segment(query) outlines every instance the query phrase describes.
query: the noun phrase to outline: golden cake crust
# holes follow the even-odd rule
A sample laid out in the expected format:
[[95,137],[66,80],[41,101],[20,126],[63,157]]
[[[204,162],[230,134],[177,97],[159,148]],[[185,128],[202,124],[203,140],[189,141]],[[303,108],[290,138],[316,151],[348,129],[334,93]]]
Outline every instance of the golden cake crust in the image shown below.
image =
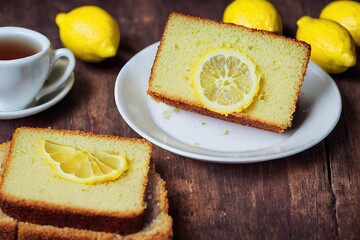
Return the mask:
[[259,119],[252,118],[248,115],[242,114],[244,115],[238,114],[237,116],[231,115],[226,116],[209,110],[208,109],[192,105],[168,98],[162,96],[152,92],[148,93],[154,100],[158,102],[162,102],[174,107],[180,109],[201,114],[207,116],[243,125],[254,127],[261,129],[279,133],[283,132],[284,128],[273,124],[264,122]]
[[[144,216],[143,215],[145,204],[135,212],[106,212],[96,209],[88,210],[51,203],[43,202],[27,199],[23,199],[6,194],[2,190],[3,186],[10,164],[14,140],[17,138],[18,130],[13,135],[13,139],[11,143],[9,158],[6,162],[4,168],[4,172],[2,180],[0,184],[0,191],[1,207],[4,213],[18,220],[28,222],[44,225],[48,224],[60,227],[71,227],[83,229],[90,229],[96,231],[117,232],[115,233],[126,234],[137,232],[142,226]],[[115,140],[121,140],[145,143],[150,149],[151,153],[152,144],[144,139],[136,139],[82,132],[83,131],[59,130],[55,130],[51,129],[51,131],[61,134],[66,134],[79,135],[91,138],[95,138],[100,137]],[[147,174],[142,183],[143,190],[145,198],[145,190],[148,180]],[[43,131],[44,129],[22,127],[22,129],[29,129],[33,131]],[[147,171],[149,170],[149,166],[147,166]],[[148,157],[150,160],[150,153]]]
[[[16,220],[10,217],[5,214],[0,210],[0,239],[15,239],[16,236],[17,222]],[[1,175],[3,171],[3,165],[4,167],[3,160],[4,161],[8,154],[10,147],[10,142],[5,142],[7,143],[0,144],[0,158],[2,161],[0,161],[0,178],[1,180]]]
[[[15,220],[8,220],[0,219],[0,239],[15,239],[16,235],[16,227],[17,225]],[[9,218],[8,216],[7,218]]]
[[291,124],[292,119],[289,119],[288,123],[283,125],[275,124],[259,118],[257,118],[243,112],[230,114],[226,116],[209,110],[198,104],[200,103],[187,101],[186,99],[176,98],[162,94],[152,90],[151,87],[153,84],[155,76],[154,75],[155,70],[158,66],[159,56],[163,49],[163,42],[166,38],[166,34],[170,20],[174,17],[180,16],[189,19],[206,23],[215,23],[225,27],[229,27],[241,29],[246,29],[247,31],[260,33],[275,39],[275,38],[287,40],[305,48],[306,50],[306,58],[305,58],[301,68],[301,77],[298,88],[297,96],[292,107],[292,111],[295,112],[302,83],[303,83],[307,67],[310,57],[310,53],[311,49],[310,45],[302,41],[261,30],[253,29],[231,23],[226,23],[187,15],[182,13],[172,12],[169,16],[168,20],[166,23],[153,65],[151,71],[149,82],[149,86],[146,93],[151,96],[156,102],[163,102],[174,107],[211,117],[239,124],[253,127],[278,133],[284,132]]
[[[82,229],[86,228],[97,231],[115,232],[121,234],[127,234],[137,232],[141,228],[143,220],[143,214],[132,216],[123,217],[115,213],[113,215],[97,215],[96,210],[90,212],[82,211],[79,209],[74,208],[64,209],[62,206],[53,204],[46,204],[35,201],[23,201],[19,199],[8,197],[3,197],[4,201],[1,208],[2,208],[3,212],[16,219],[22,221],[34,223],[42,225],[48,224],[60,227],[72,227]],[[102,214],[102,212],[98,213]]]

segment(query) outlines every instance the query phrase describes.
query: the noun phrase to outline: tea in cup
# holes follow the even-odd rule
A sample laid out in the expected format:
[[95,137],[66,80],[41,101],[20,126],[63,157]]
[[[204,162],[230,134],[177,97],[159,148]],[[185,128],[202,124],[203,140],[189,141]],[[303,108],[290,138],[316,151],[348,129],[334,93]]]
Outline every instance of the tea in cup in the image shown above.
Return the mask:
[[[49,94],[59,89],[67,80],[71,74],[75,66],[75,58],[71,51],[65,48],[54,50],[51,47],[49,39],[40,33],[29,29],[17,27],[0,27],[0,111],[12,111],[21,110],[27,107],[37,97]],[[67,66],[63,74],[57,79],[46,85],[44,85],[56,61],[61,58],[67,58],[68,62]]]

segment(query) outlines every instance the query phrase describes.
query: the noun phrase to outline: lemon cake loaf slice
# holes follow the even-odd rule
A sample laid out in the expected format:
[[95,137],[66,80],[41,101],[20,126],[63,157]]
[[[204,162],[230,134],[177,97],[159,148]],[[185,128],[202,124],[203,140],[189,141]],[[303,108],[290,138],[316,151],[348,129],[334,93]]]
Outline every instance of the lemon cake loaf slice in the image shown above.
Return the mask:
[[[168,18],[152,68],[147,93],[158,102],[163,102],[172,106],[220,119],[276,132],[282,132],[291,125],[301,87],[309,60],[310,52],[310,46],[304,42],[263,31],[252,29],[237,25],[209,20],[173,12]],[[242,94],[234,94],[233,87],[238,88],[247,93],[248,82],[253,83],[247,103],[233,112],[225,113],[214,110],[208,106],[216,104],[214,98],[225,96],[218,105],[227,107],[229,103],[236,100]],[[249,69],[240,72],[241,67],[235,64],[226,54],[240,55],[249,62]],[[219,82],[210,79],[214,77],[219,80],[223,76],[222,85],[229,85],[229,92],[223,91],[218,94],[214,90]],[[225,78],[244,74],[238,82],[229,83]],[[209,99],[209,105],[200,97],[207,94]],[[235,71],[221,72],[225,65]],[[199,67],[204,71],[197,75]],[[202,78],[207,81],[201,82],[197,80]],[[249,81],[246,76],[255,81]],[[199,85],[205,88],[199,90]],[[224,54],[214,55],[218,52]],[[205,61],[207,56],[209,61]],[[255,74],[253,78],[251,74]]]
[[[17,226],[17,221],[14,219],[8,216],[0,210],[0,239],[15,239]],[[10,147],[10,142],[5,142],[7,143],[0,144],[0,180],[3,173],[3,167],[5,162],[7,158]]]
[[[127,235],[122,235],[110,233],[92,231],[84,229],[78,229],[65,227],[61,228],[49,225],[41,225],[24,222],[19,222],[0,211],[0,239],[19,239],[23,240],[42,239],[65,239],[72,240],[99,239],[136,240],[134,239],[145,240],[152,240],[150,239],[164,240],[171,239],[173,234],[172,227],[172,219],[168,212],[168,203],[166,187],[166,182],[162,180],[159,174],[155,172],[154,168],[149,169],[149,179],[146,191],[146,208],[144,214],[144,224],[138,232]],[[10,147],[10,142],[6,143],[0,145],[0,175],[3,171],[3,166],[9,153]]]
[[[48,224],[61,227],[70,227],[100,231],[124,233],[130,233],[137,232],[142,226],[145,204],[144,200],[152,145],[144,139],[133,139],[104,135],[100,135],[78,131],[31,128],[22,127],[17,129],[13,135],[9,156],[6,162],[0,189],[0,195],[2,202],[2,210],[8,215],[22,221],[39,224]],[[93,178],[105,175],[114,178],[112,169],[119,169],[117,161],[122,158],[116,156],[124,156],[128,167],[123,173],[114,180],[106,179],[95,184],[81,183],[82,178]],[[92,170],[91,174],[87,176],[88,172],[83,170]],[[68,179],[63,177],[69,175],[73,175]]]
[[165,185],[166,184],[156,172],[150,169],[149,176],[149,183],[146,190],[146,201],[147,207],[145,211],[144,225],[138,232],[127,235],[122,235],[103,232],[98,232],[81,229],[67,228],[60,228],[48,225],[39,225],[20,222],[18,226],[18,239],[25,240],[45,239],[80,240],[105,239],[110,240],[114,239],[119,240],[167,240],[171,239],[173,235],[172,226],[172,219],[168,214],[168,206],[167,193]]

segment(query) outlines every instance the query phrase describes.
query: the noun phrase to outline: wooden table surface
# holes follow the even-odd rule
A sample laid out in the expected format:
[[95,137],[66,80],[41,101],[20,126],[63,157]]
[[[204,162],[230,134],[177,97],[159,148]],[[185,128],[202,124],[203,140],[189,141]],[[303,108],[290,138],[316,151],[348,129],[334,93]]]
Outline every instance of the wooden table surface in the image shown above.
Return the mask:
[[[335,129],[322,141],[313,147],[301,153],[281,159],[251,164],[218,164],[199,161],[177,155],[154,145],[152,158],[157,170],[167,182],[170,209],[170,213],[174,221],[174,239],[360,239],[360,112],[360,60],[357,65],[343,74],[332,75],[341,93],[343,106],[341,117]],[[98,64],[91,64],[78,61],[74,72],[76,80],[72,89],[64,99],[49,109],[35,115],[23,118],[10,120],[0,120],[0,142],[10,141],[13,131],[20,126],[49,127],[60,129],[77,129],[97,133],[131,137],[141,137],[127,125],[117,110],[114,100],[114,86],[117,75],[126,62],[142,49],[160,39],[165,22],[169,13],[176,11],[221,21],[225,7],[229,4],[231,0],[219,0],[203,1],[199,0],[183,1],[157,0],[153,1],[131,0],[104,0],[100,1],[70,0],[53,1],[17,0],[8,1],[2,0],[0,8],[0,26],[12,25],[30,28],[41,32],[50,38],[55,49],[62,47],[59,37],[59,32],[54,20],[57,13],[69,11],[76,7],[89,4],[101,6],[114,16],[121,28],[121,42],[117,56]],[[318,17],[321,10],[331,0],[300,0],[296,1],[278,0],[272,2],[278,10],[282,18],[284,26],[284,35],[294,37],[297,29],[296,22],[303,15]],[[360,52],[357,47],[358,57]]]

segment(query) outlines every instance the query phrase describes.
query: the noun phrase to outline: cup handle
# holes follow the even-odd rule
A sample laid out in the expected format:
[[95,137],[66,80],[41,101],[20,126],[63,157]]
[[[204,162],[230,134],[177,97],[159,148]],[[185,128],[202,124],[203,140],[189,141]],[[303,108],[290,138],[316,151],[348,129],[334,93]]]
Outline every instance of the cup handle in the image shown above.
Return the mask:
[[69,50],[65,48],[61,48],[53,51],[53,56],[50,61],[50,69],[52,69],[52,67],[55,63],[56,61],[62,57],[68,58],[68,62],[69,61],[65,70],[61,77],[49,84],[43,87],[39,93],[36,98],[39,99],[44,96],[55,91],[56,90],[67,80],[74,69],[75,67],[75,58],[72,52]]

